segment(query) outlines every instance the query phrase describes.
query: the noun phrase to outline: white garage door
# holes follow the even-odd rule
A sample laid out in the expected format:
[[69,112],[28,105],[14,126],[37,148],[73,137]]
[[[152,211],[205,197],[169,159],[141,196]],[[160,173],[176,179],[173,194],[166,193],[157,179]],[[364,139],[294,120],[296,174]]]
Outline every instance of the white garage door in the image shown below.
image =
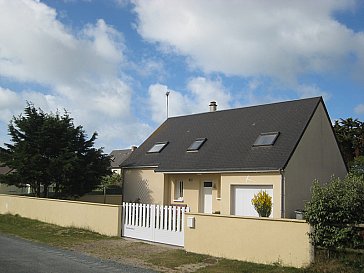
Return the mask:
[[[259,216],[251,202],[251,201],[255,194],[262,190],[267,192],[272,198],[272,203],[274,202],[273,197],[273,185],[265,185],[259,186],[253,185],[255,186],[232,186],[232,214],[242,216],[254,216],[258,217]],[[272,219],[273,213],[273,207],[272,212],[270,216]]]

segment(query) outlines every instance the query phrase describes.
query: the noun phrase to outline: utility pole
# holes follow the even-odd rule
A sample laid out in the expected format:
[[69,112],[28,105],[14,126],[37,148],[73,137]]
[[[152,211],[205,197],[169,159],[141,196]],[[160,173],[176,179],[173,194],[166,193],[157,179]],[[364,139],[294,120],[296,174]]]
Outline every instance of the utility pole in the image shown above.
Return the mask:
[[169,112],[168,114],[169,110],[169,98],[168,100],[170,92],[167,90],[166,95],[166,112],[167,118],[168,120]]

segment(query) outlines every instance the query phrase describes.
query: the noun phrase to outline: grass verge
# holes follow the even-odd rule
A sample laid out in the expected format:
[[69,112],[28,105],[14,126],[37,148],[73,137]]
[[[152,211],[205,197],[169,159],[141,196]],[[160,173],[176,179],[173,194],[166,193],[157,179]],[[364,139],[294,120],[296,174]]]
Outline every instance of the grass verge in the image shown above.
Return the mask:
[[170,268],[175,269],[187,264],[198,264],[202,263],[206,264],[210,264],[211,262],[212,257],[206,255],[202,255],[193,253],[191,253],[181,250],[170,250],[172,251],[168,251],[157,254],[153,254],[147,261],[148,262],[155,265]]
[[55,225],[42,222],[8,214],[4,215],[0,215],[0,232],[10,234],[34,241],[40,242],[54,246],[66,247],[70,247],[75,244],[90,241],[101,240],[111,238],[88,230],[83,229],[62,227]]
[[145,266],[164,272],[191,272],[208,273],[229,272],[270,273],[364,273],[364,254],[351,254],[350,256],[342,254],[328,260],[324,253],[317,252],[316,262],[309,267],[304,269],[300,269],[275,265],[265,265],[219,258],[191,253],[186,252],[180,249],[174,249],[163,246],[160,246],[122,239],[117,237],[108,237],[83,229],[62,227],[38,221],[11,215],[0,215],[0,233],[11,234],[20,237],[54,246],[70,248],[76,250],[82,251],[101,258],[124,262],[129,258],[131,262]]

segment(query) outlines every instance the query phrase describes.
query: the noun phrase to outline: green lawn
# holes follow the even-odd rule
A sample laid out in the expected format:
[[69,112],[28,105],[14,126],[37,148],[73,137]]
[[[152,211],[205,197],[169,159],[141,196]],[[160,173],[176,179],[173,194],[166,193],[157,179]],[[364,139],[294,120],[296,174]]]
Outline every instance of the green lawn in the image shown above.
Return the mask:
[[74,228],[67,228],[21,217],[7,214],[8,215],[0,215],[0,232],[17,236],[27,239],[48,244],[53,246],[68,247],[73,245],[79,243],[90,241],[106,239],[111,237],[104,236],[87,230]]
[[168,273],[168,269],[172,269],[176,272],[188,268],[190,272],[209,273],[226,272],[232,273],[236,272],[263,273],[331,273],[364,273],[364,254],[339,255],[334,259],[327,259],[324,252],[320,251],[316,258],[317,262],[305,269],[300,269],[285,267],[278,265],[265,265],[225,259],[211,257],[211,256],[188,253],[180,249],[176,249],[158,246],[159,251],[156,251],[157,246],[140,242],[132,242],[124,240],[120,238],[104,236],[87,230],[74,228],[67,228],[41,222],[11,215],[0,215],[0,233],[9,234],[54,246],[72,248],[79,250],[76,246],[85,245],[84,251],[90,254],[100,257],[118,261],[127,258],[138,260],[141,264],[162,270]]

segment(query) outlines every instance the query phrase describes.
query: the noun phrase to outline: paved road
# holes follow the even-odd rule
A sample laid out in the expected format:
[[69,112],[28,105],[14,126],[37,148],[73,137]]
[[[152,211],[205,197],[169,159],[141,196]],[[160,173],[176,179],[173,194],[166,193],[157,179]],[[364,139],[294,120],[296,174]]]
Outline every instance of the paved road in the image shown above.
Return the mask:
[[117,273],[121,272],[136,273],[151,273],[156,271],[154,271],[99,259],[78,253],[61,249],[51,247],[17,238],[0,234],[0,273],[11,273],[94,273]]

